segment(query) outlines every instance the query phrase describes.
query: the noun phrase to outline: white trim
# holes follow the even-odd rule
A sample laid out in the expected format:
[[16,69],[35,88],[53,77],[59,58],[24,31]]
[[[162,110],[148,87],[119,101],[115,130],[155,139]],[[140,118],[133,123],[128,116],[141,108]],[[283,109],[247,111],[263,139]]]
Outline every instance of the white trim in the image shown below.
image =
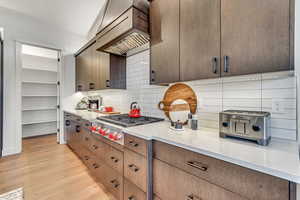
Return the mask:
[[[22,150],[22,96],[22,80],[21,76],[22,72],[22,61],[21,57],[22,51],[22,44],[29,45],[54,50],[58,52],[59,56],[61,62],[58,63],[58,82],[59,80],[61,84],[62,82],[62,74],[63,70],[61,70],[62,66],[62,53],[63,51],[57,48],[53,47],[46,47],[48,46],[32,43],[19,41],[15,41],[16,43],[16,97],[16,138],[15,149],[7,150],[6,149],[4,154],[2,155],[9,155],[17,153],[20,153]],[[57,142],[62,143],[64,143],[63,138],[63,134],[61,134],[57,133]],[[61,111],[59,111],[57,115],[58,115],[58,122],[57,127],[61,127],[62,125],[61,124],[60,119],[62,119]],[[62,94],[61,85],[60,83],[60,88],[58,91],[58,102],[60,106],[61,104],[61,99],[59,98]],[[62,130],[61,128],[59,129]]]
[[16,56],[15,54],[16,62],[15,70],[16,72],[16,97],[16,120],[16,129],[15,148],[19,149],[18,153],[22,151],[22,76],[21,78],[22,70],[22,61],[21,57],[22,51],[22,43],[16,41]]

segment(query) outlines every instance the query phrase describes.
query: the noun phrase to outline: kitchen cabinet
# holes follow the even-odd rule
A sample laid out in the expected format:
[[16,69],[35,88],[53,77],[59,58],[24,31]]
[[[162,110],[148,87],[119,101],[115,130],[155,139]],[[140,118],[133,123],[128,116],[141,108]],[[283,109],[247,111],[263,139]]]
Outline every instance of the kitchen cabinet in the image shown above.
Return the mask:
[[180,0],[180,80],[183,81],[195,80],[209,78],[215,78],[220,76],[220,10],[221,3],[220,0]]
[[222,76],[227,76],[247,74],[262,72],[270,72],[286,70],[293,70],[293,65],[290,59],[291,38],[290,36],[291,28],[290,5],[292,0],[262,0],[241,1],[239,0],[221,0],[222,4],[221,9],[221,17],[222,25],[221,36],[222,40],[221,45],[222,69]]
[[[229,163],[180,148],[175,146],[160,142],[154,140],[153,147],[154,162],[153,173],[153,177],[154,193],[163,199],[181,199],[182,195],[190,195],[189,193],[196,195],[201,199],[244,199],[267,200],[290,200],[289,197],[291,193],[290,188],[293,184],[288,181],[265,174],[245,168]],[[177,194],[172,193],[172,194],[167,193],[164,188],[168,188],[172,184]],[[200,191],[195,188],[208,188]],[[225,190],[233,192],[228,194]],[[174,178],[173,174],[177,174]]]
[[91,62],[92,54],[92,52],[90,48],[88,48],[82,52],[78,55],[76,57],[76,91],[88,91],[89,89],[89,83],[92,60]]
[[150,59],[151,71],[151,76],[150,80],[151,84],[161,84],[175,82],[180,80],[179,59],[179,0],[152,0],[150,6],[150,26],[151,40],[150,49],[151,55]]
[[76,55],[76,91],[90,91],[104,89],[126,89],[126,57],[114,55],[102,52],[96,50],[96,43],[93,43],[85,49],[80,53]]
[[150,11],[151,47],[150,55],[151,75],[150,74],[151,84],[159,84],[229,76],[290,70],[294,70],[293,61],[293,46],[294,0],[269,0],[263,1],[257,0],[251,1],[227,0],[179,0],[168,2],[172,0],[153,0],[150,4]]

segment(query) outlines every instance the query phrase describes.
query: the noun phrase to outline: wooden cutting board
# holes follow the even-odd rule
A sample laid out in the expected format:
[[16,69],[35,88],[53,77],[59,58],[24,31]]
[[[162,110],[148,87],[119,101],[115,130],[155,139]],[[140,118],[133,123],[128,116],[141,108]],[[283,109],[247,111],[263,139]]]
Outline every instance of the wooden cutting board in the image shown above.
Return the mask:
[[160,110],[164,111],[166,116],[170,119],[169,112],[172,110],[176,109],[180,109],[180,105],[175,106],[178,108],[174,108],[174,106],[171,106],[173,102],[179,99],[182,99],[189,103],[190,111],[193,114],[195,114],[197,109],[197,97],[195,93],[191,87],[185,84],[181,83],[177,83],[168,88],[169,89],[165,92],[163,100],[159,102],[158,107]]

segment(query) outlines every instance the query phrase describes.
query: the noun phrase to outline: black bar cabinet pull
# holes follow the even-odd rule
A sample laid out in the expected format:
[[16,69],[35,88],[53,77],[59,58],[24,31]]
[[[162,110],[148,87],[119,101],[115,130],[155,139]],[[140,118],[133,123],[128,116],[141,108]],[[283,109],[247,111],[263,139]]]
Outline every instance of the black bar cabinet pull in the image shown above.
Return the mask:
[[215,74],[217,74],[218,58],[217,57],[213,57],[212,62],[212,72]]
[[229,72],[229,56],[224,56],[224,72],[227,73]]

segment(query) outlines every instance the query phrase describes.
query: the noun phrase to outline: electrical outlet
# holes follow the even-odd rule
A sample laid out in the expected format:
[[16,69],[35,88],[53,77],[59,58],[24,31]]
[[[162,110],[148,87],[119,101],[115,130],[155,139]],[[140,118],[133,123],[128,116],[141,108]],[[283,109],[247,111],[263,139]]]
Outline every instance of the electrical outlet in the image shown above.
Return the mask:
[[284,113],[285,111],[284,107],[284,103],[279,101],[273,100],[272,101],[272,112],[275,113]]

